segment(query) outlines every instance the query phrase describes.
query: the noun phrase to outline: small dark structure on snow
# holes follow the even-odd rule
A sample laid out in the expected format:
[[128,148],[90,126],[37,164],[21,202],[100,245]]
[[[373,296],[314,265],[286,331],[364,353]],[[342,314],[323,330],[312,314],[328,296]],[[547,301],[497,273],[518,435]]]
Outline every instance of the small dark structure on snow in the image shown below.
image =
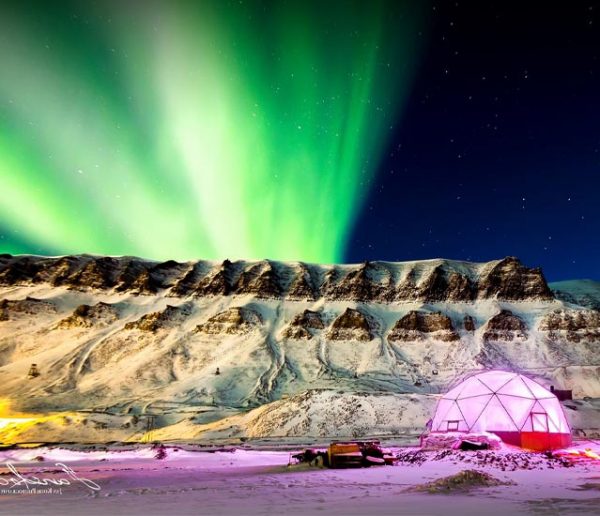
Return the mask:
[[572,394],[572,390],[563,390],[555,389],[553,385],[551,385],[550,388],[550,392],[551,392],[557,397],[559,401],[572,400],[573,398]]

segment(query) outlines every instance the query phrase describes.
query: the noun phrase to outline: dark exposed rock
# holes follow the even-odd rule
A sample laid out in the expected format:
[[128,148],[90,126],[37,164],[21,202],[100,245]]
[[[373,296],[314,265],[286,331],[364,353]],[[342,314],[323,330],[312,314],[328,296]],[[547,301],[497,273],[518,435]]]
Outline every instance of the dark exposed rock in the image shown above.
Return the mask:
[[[320,298],[370,302],[416,301],[427,302],[460,302],[488,298],[512,300],[553,299],[552,294],[540,270],[525,267],[515,258],[508,258],[479,267],[475,267],[468,273],[469,264],[463,264],[457,269],[453,262],[439,261],[436,266],[420,263],[405,264],[399,269],[384,262],[366,262],[357,266],[334,266],[328,269],[302,264],[295,266],[267,260],[253,263],[224,261],[220,268],[212,269],[207,262],[179,263],[171,260],[158,264],[128,257],[118,258],[81,255],[52,258],[4,255],[0,262],[0,285],[13,285],[45,283],[72,288],[112,289],[136,295],[151,295],[172,287],[170,296],[207,296],[241,294],[250,294],[261,298],[280,299],[284,296],[289,299],[315,299]],[[396,283],[395,270],[402,270],[401,280]],[[323,281],[318,284],[324,271]]]
[[410,311],[405,316],[398,320],[388,335],[388,341],[416,341],[428,338],[449,342],[459,340],[459,337],[449,317],[438,312],[430,313],[415,311]]
[[473,318],[469,315],[465,315],[463,319],[463,324],[465,331],[473,333],[475,330],[475,322]]
[[117,276],[119,271],[120,261],[111,257],[102,257],[98,258],[94,258],[89,261],[80,269],[66,279],[65,282],[70,287],[83,287],[95,289],[109,289],[115,286],[117,281]]
[[449,301],[457,302],[474,300],[475,294],[475,289],[469,278],[456,272],[447,272],[442,265],[437,265],[427,277],[424,282],[420,285],[418,297],[428,302]]
[[117,320],[119,316],[119,310],[113,305],[108,303],[100,302],[94,305],[90,305],[84,304],[77,307],[72,314],[58,323],[57,327],[62,329],[79,328],[89,328],[97,326],[105,326],[109,325]]
[[479,278],[478,287],[478,298],[495,298],[509,300],[517,300],[536,299],[549,300],[553,299],[553,294],[548,286],[540,268],[525,268],[518,259],[513,257],[507,257],[494,265]]
[[326,298],[333,299],[361,301],[384,301],[389,298],[391,279],[391,273],[383,264],[366,261],[357,268],[351,270],[342,278],[340,269],[336,269],[334,274],[327,278],[324,287],[324,294]]
[[222,262],[221,266],[214,274],[210,274],[204,277],[199,283],[195,290],[195,296],[214,296],[221,295],[223,296],[231,294],[233,289],[233,280],[235,272],[235,265],[229,260],[227,259]]
[[136,321],[130,322],[125,325],[125,330],[133,330],[135,329],[154,333],[160,330],[174,328],[181,325],[191,313],[191,305],[187,304],[176,306],[167,305],[164,310],[150,313],[143,316]]
[[136,295],[153,295],[172,286],[180,276],[186,265],[172,260],[155,264],[150,263],[135,259],[130,260],[119,277],[115,289],[118,292],[125,292]]
[[391,297],[394,301],[408,301],[417,300],[419,297],[419,290],[416,284],[416,272],[413,266],[392,292]]
[[593,310],[557,310],[546,315],[541,321],[538,330],[547,332],[548,338],[554,341],[558,341],[563,340],[569,342],[596,342],[600,341],[600,312]]
[[137,295],[151,295],[156,294],[160,290],[162,286],[160,282],[156,280],[156,278],[150,270],[143,270],[130,285],[128,289],[118,290]]
[[300,300],[315,300],[318,296],[318,290],[316,286],[316,281],[311,272],[311,269],[302,263],[299,266],[299,270],[292,281],[286,295],[287,299]]
[[173,260],[169,260],[156,264],[150,268],[149,285],[151,289],[164,290],[172,287],[177,281],[188,267],[189,264],[177,262]]
[[35,282],[34,279],[43,267],[43,265],[39,260],[34,257],[24,256],[26,257],[18,257],[8,261],[0,272],[0,285],[9,285],[26,284]]
[[338,281],[342,276],[341,270],[338,267],[334,266],[326,272],[324,276],[323,281],[319,287],[319,293],[321,297],[330,298],[334,296],[335,289],[337,285]]
[[486,341],[502,341],[525,340],[528,338],[526,323],[519,317],[508,310],[503,310],[490,319],[487,323],[485,332],[482,337]]
[[232,307],[209,318],[205,323],[198,325],[195,329],[196,332],[211,334],[246,334],[259,328],[263,323],[262,317],[257,311],[247,307]]
[[152,284],[149,269],[149,264],[140,260],[130,260],[118,278],[115,290],[118,292],[129,292],[139,294],[153,294],[157,292],[156,286]]
[[280,298],[282,293],[281,282],[273,263],[269,261],[262,261],[251,266],[242,272],[235,286],[235,294],[253,294],[261,298]]
[[33,316],[42,313],[54,313],[57,311],[55,305],[51,302],[31,297],[26,297],[25,299],[19,300],[14,300],[4,299],[0,300],[0,321],[7,321],[22,316]]
[[43,281],[48,282],[54,286],[58,286],[69,285],[70,279],[77,271],[83,267],[90,257],[85,258],[80,256],[64,256],[59,258],[46,260],[43,262],[46,264],[39,273],[39,277],[43,278]]
[[317,330],[324,329],[325,326],[320,313],[309,310],[305,310],[301,313],[296,315],[287,327],[283,330],[283,337],[287,339],[300,340],[308,340],[313,338],[313,330]]
[[169,294],[170,296],[183,297],[190,295],[195,292],[199,285],[201,280],[210,269],[210,264],[202,261],[198,261],[188,270],[184,276],[175,283]]
[[345,340],[368,341],[374,338],[375,325],[373,321],[366,315],[360,311],[351,308],[347,308],[344,313],[337,317],[333,322],[327,334],[328,339],[333,340]]

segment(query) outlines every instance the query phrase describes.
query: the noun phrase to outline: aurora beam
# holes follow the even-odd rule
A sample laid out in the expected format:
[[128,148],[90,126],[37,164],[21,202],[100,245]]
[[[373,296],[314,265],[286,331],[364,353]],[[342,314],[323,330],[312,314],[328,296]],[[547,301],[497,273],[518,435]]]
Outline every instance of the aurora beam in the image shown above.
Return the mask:
[[88,253],[182,259],[263,258],[331,262],[342,259],[347,238],[410,88],[420,22],[415,2],[291,1],[221,2],[101,2],[95,6],[80,2],[3,3],[0,7],[0,221],[0,252],[29,252],[37,248],[59,253]]

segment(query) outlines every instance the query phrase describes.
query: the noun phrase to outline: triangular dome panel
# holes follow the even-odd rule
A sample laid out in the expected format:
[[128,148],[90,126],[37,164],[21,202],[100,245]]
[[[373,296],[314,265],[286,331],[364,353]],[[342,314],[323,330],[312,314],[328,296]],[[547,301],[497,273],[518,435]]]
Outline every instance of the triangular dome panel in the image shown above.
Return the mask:
[[498,394],[498,396],[503,406],[515,424],[516,429],[521,429],[525,423],[535,403],[535,400],[511,396],[505,396]]
[[508,382],[502,387],[498,390],[497,394],[503,394],[532,400],[536,398],[531,391],[522,380],[520,376],[515,376]]
[[514,379],[511,377],[507,377],[506,373],[493,371],[492,372],[484,373],[477,376],[477,379],[489,388],[493,392],[497,392],[504,386],[508,383]]
[[481,432],[492,431],[518,431],[514,423],[496,395],[493,395],[475,423],[471,428],[474,431]]
[[534,396],[538,399],[550,398],[554,398],[554,395],[552,393],[536,382],[528,378],[522,376],[521,379],[527,386],[531,391]]
[[432,430],[437,431],[445,431],[446,429],[441,427],[441,422],[445,420],[447,414],[454,404],[454,400],[440,399],[437,406],[436,413],[433,419]]
[[469,379],[465,382],[465,386],[460,393],[457,399],[460,399],[488,394],[492,394],[492,391],[484,384],[475,377]]
[[456,401],[463,415],[469,429],[471,429],[479,417],[486,407],[493,395],[493,394],[478,396]]

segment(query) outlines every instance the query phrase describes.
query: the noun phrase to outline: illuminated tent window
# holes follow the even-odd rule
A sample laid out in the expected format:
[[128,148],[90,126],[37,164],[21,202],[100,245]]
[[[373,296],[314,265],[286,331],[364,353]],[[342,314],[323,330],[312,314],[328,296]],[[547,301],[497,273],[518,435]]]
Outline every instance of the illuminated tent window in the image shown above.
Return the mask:
[[544,450],[568,446],[571,442],[571,430],[559,401],[554,394],[538,383],[520,374],[502,371],[489,371],[471,376],[442,396],[438,403],[431,427],[434,433],[454,432],[471,433],[489,432],[498,435],[504,442],[530,449]]
[[447,424],[447,431],[451,432],[452,431],[458,431],[459,423],[459,421],[455,420],[453,421],[448,421]]

